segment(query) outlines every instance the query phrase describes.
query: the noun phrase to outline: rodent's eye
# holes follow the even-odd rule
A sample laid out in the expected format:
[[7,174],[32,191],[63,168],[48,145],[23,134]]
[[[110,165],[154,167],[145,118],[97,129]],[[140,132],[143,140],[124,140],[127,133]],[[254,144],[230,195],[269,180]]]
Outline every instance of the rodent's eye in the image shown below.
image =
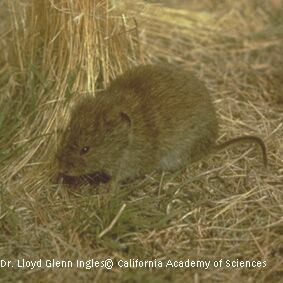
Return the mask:
[[88,146],[84,146],[80,151],[81,156],[82,155],[88,152],[89,151],[89,147]]

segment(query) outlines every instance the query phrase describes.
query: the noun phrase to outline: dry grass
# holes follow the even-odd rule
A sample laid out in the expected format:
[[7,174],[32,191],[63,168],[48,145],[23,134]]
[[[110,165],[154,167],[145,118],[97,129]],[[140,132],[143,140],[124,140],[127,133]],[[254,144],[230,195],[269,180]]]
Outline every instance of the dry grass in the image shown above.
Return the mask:
[[[0,282],[208,282],[279,282],[282,278],[282,254],[283,124],[282,114],[283,92],[283,40],[283,0],[220,1],[208,0],[183,2],[180,9],[147,5],[137,1],[111,1],[5,0],[0,3],[0,49],[0,184],[1,188],[0,215],[0,259],[43,259],[80,260],[111,258],[116,261],[120,259],[161,260],[197,259],[210,260],[256,260],[268,262],[265,268],[185,268],[137,268],[131,269],[114,267],[110,272],[100,267],[89,270],[72,268],[46,269],[0,269]],[[192,70],[206,82],[215,102],[221,126],[221,140],[244,134],[255,134],[263,138],[267,144],[269,157],[269,169],[264,171],[259,151],[253,148],[241,147],[217,154],[173,174],[166,173],[162,175],[153,173],[145,178],[123,186],[115,193],[107,189],[107,185],[72,187],[50,184],[51,161],[58,142],[58,128],[63,127],[68,117],[69,106],[82,92],[94,93],[105,86],[109,80],[134,64],[168,61]]]

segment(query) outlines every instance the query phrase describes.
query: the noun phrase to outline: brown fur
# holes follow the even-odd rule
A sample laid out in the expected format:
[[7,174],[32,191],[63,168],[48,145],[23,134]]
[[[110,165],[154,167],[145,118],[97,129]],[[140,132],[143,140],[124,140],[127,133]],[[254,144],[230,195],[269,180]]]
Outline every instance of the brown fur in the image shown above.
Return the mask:
[[[99,172],[103,172],[117,180],[131,179],[155,170],[175,170],[201,158],[217,148],[215,142],[218,132],[218,125],[214,108],[206,88],[203,83],[196,78],[190,73],[169,65],[163,66],[148,65],[137,67],[125,73],[112,82],[106,90],[95,97],[89,96],[83,98],[73,109],[69,126],[64,136],[62,144],[57,154],[58,165],[60,173],[70,176],[77,176]],[[89,147],[88,152],[82,153],[83,147]]]

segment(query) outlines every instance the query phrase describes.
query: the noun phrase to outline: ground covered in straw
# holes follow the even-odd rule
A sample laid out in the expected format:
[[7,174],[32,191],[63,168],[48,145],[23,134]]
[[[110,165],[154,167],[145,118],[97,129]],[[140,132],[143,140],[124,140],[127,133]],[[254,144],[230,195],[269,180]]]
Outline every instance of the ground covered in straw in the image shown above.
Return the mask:
[[[246,282],[281,282],[283,267],[282,205],[283,176],[283,1],[279,0],[166,1],[166,5],[158,5],[152,1],[88,1],[6,0],[0,2],[0,197],[0,282]],[[221,130],[219,141],[245,134],[257,135],[265,141],[268,149],[268,170],[264,169],[260,152],[255,146],[239,146],[209,157],[174,173],[152,174],[111,191],[106,184],[59,185],[52,183],[52,160],[57,147],[61,129],[67,120],[70,106],[79,95],[88,92],[94,93],[108,84],[109,80],[131,66],[151,62],[165,62],[170,62],[192,71],[207,84],[216,106]],[[114,265],[111,270],[101,267],[76,267],[77,259],[85,262],[92,259],[100,261],[107,259],[113,260]],[[53,260],[72,262],[72,267],[49,267]],[[37,261],[38,266],[34,268],[23,267],[23,260]],[[193,265],[193,261],[211,262],[209,267]],[[180,262],[178,267],[173,267],[168,260]],[[124,266],[131,260],[135,260],[132,267]],[[155,267],[149,267],[145,261],[152,261]],[[10,260],[13,267],[4,267]],[[247,267],[254,261],[258,266]],[[180,261],[191,266],[182,267]]]

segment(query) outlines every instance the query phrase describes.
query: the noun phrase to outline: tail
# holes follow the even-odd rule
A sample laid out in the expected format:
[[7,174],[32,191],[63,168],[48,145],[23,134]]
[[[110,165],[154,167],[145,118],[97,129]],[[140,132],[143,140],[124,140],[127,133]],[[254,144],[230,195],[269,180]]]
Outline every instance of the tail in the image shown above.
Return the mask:
[[236,143],[251,143],[251,142],[255,143],[259,145],[261,149],[263,158],[264,167],[267,168],[268,163],[267,158],[267,150],[265,145],[263,141],[259,137],[253,136],[239,136],[241,137],[234,138],[218,145],[215,146],[216,150],[222,150],[225,148],[235,144]]

